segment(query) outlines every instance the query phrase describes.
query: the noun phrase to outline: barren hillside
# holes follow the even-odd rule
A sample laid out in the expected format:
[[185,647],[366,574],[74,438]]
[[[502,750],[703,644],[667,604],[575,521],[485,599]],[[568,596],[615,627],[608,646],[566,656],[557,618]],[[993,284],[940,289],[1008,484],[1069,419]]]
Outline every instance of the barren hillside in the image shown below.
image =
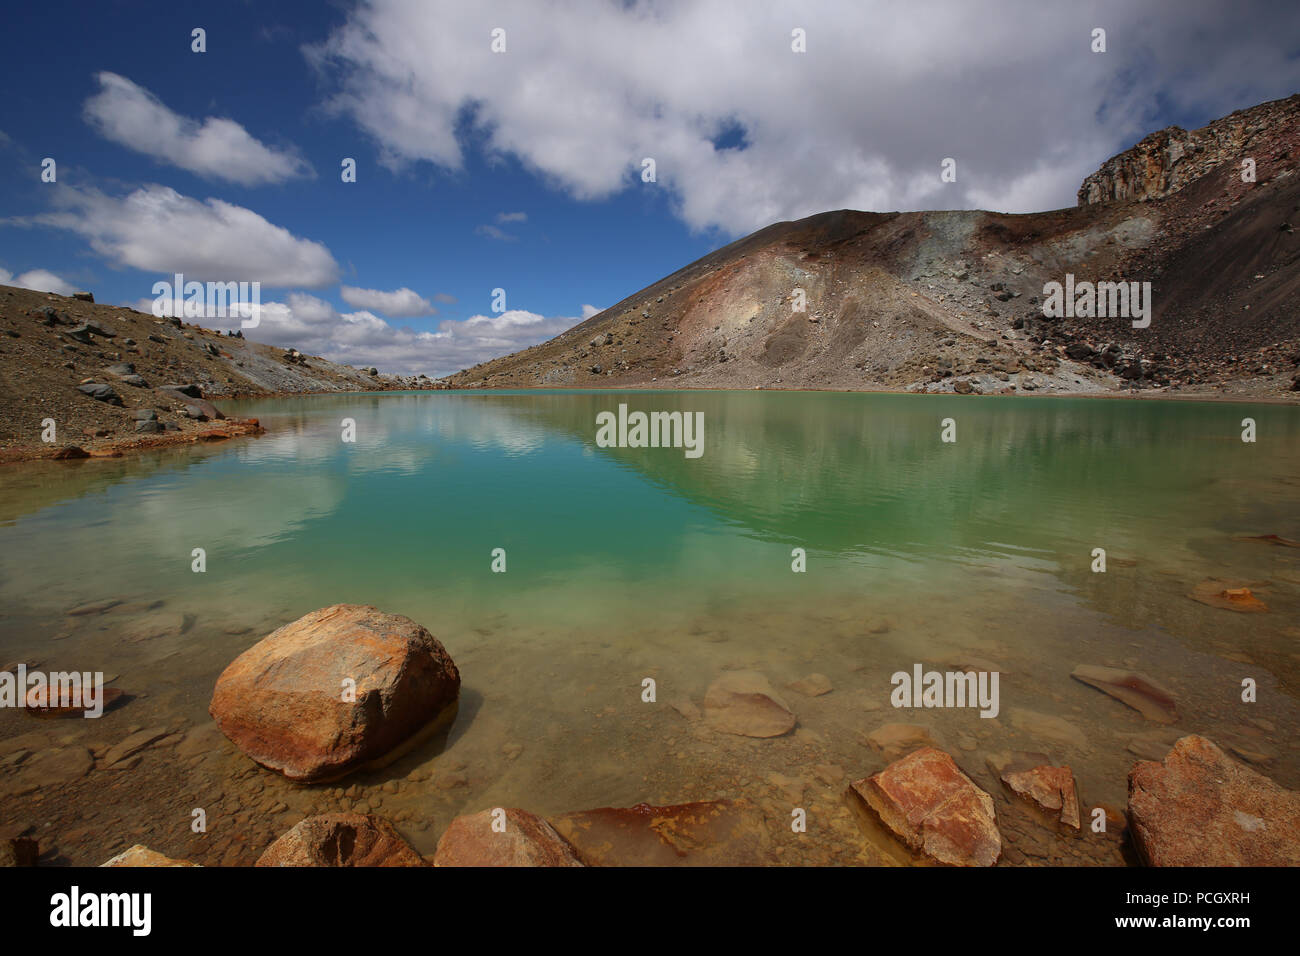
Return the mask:
[[[1290,398],[1300,354],[1300,250],[1292,227],[1300,209],[1298,96],[1246,110],[1195,133],[1155,139],[1186,142],[1188,151],[1152,149],[1152,136],[1109,162],[1084,185],[1079,207],[1025,215],[960,211],[879,214],[843,210],[770,226],[696,261],[547,342],[447,377],[452,387],[753,387],[998,392],[1050,391],[1091,393],[1130,389]],[[1045,282],[1064,282],[1067,273],[1082,281],[1153,282],[1154,320],[1148,329],[1134,329],[1128,318],[1044,318],[1042,300]],[[1257,165],[1257,181],[1242,183],[1238,147],[1248,147]]]
[[[221,420],[212,400],[253,395],[427,387],[428,383],[380,375],[231,336],[172,319],[161,319],[138,311],[0,285],[0,460],[53,456],[74,445],[94,455],[130,445],[149,446],[247,433],[249,426]],[[52,419],[54,442],[44,440]]]

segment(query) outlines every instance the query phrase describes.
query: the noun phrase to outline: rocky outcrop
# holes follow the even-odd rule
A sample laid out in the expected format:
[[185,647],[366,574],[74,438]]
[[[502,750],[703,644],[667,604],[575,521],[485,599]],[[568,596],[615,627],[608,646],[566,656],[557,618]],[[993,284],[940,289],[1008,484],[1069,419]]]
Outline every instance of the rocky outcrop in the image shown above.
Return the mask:
[[1245,158],[1255,158],[1258,167],[1266,157],[1264,138],[1277,130],[1300,126],[1300,93],[1289,98],[1269,102],[1230,114],[1192,132],[1174,126],[1152,133],[1129,149],[1113,157],[1085,179],[1078,192],[1078,206],[1126,200],[1146,201],[1168,196],[1222,164],[1230,162],[1237,166]]
[[885,770],[853,783],[852,788],[890,830],[910,848],[939,863],[958,866],[993,866],[1001,852],[1001,835],[997,827],[992,798],[961,771],[947,753],[927,746],[891,764]]
[[523,810],[511,808],[486,810],[472,815],[456,817],[439,840],[433,864],[439,867],[572,867],[583,865],[567,842],[543,819]]
[[1194,735],[1181,738],[1162,762],[1136,763],[1129,776],[1128,814],[1133,843],[1143,861],[1154,866],[1300,866],[1300,794],[1284,788],[1226,755],[1223,750],[1206,738]]
[[254,865],[260,867],[418,867],[428,865],[417,851],[407,843],[389,822],[377,816],[347,813],[321,815],[305,819],[272,843]]
[[555,829],[573,848],[579,860],[589,866],[753,866],[773,863],[771,839],[761,812],[748,799],[706,801],[666,806],[639,805],[629,808],[605,808],[564,814],[550,819]]
[[306,782],[334,779],[363,766],[379,764],[399,754],[397,749],[446,713],[458,697],[461,676],[443,646],[425,628],[405,617],[384,613],[371,606],[337,605],[315,611],[275,631],[231,663],[218,679],[209,710],[221,731],[250,758],[295,780]]
[[752,671],[733,671],[721,675],[709,686],[704,700],[703,711],[706,723],[715,730],[749,737],[766,738],[784,735],[794,728],[797,720],[785,700],[780,697],[763,674]]

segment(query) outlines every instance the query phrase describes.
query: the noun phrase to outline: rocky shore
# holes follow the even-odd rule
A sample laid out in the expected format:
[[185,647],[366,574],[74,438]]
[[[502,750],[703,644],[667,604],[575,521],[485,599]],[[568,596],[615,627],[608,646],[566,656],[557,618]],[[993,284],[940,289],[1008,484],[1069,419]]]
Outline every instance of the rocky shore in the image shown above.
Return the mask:
[[[1211,740],[1174,726],[1185,719],[1174,691],[1126,667],[1079,665],[1072,675],[1079,685],[1119,704],[1152,729],[1132,739],[1127,807],[1087,798],[1100,781],[1078,779],[1065,755],[1088,747],[1080,729],[1061,717],[1011,707],[1008,726],[992,720],[993,740],[958,739],[956,748],[944,749],[924,724],[882,723],[860,740],[884,765],[872,774],[830,764],[809,764],[803,777],[775,775],[741,784],[754,794],[548,813],[517,806],[485,806],[450,819],[431,853],[418,850],[411,839],[430,825],[398,802],[404,794],[464,787],[469,764],[458,757],[454,728],[461,697],[461,672],[439,640],[415,621],[368,606],[334,605],[305,615],[252,644],[219,675],[209,707],[213,722],[181,732],[169,726],[134,727],[124,739],[88,751],[47,720],[30,732],[0,740],[6,793],[16,795],[101,775],[118,780],[143,760],[224,761],[230,775],[212,791],[187,797],[213,811],[193,810],[191,847],[218,843],[200,856],[208,865],[309,866],[752,866],[798,862],[792,846],[835,843],[827,862],[878,865],[1040,865],[1291,866],[1300,864],[1300,797],[1246,764],[1270,762],[1265,743],[1248,739]],[[681,697],[665,704],[705,740],[743,740],[758,751],[799,736],[800,714],[837,692],[827,676],[812,672],[778,690],[761,671],[720,673],[699,703]],[[0,857],[10,865],[34,865],[44,841],[72,836],[38,827],[8,825],[0,831]],[[186,866],[196,862],[137,843],[113,855],[103,866]],[[272,831],[262,844],[231,839],[230,822],[241,833]],[[1036,750],[994,750],[998,739],[1032,742]],[[237,808],[218,823],[217,808],[232,791]],[[72,608],[78,618],[108,613],[112,606]],[[475,720],[493,720],[489,703],[476,705]],[[524,748],[507,744],[502,759],[513,761]]]
[[248,341],[239,334],[222,333],[174,318],[159,318],[127,308],[95,304],[89,292],[67,297],[0,285],[0,463],[25,460],[110,457],[177,444],[220,440],[262,433],[259,422],[227,419],[214,402],[234,398],[438,387],[428,378],[380,375],[376,369],[343,366],[321,358]]

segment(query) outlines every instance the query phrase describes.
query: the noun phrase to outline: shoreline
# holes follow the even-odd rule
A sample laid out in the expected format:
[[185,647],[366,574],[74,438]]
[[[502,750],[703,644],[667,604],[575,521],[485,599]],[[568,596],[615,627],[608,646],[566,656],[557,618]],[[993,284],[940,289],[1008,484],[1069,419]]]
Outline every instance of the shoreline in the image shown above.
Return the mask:
[[[366,389],[354,391],[318,390],[301,392],[239,393],[221,397],[220,401],[248,401],[317,396],[376,395],[418,392],[616,392],[666,392],[679,391],[722,392],[773,392],[884,395],[910,395],[922,397],[1078,399],[1161,401],[1235,405],[1253,404],[1300,407],[1300,393],[1294,401],[1277,395],[1227,395],[1217,392],[1173,394],[1163,391],[1154,394],[1151,389],[1119,392],[1072,392],[960,394],[944,392],[912,392],[905,389],[850,389],[783,387],[739,388],[681,386],[672,388],[631,385],[577,388],[484,388]],[[90,459],[113,459],[180,445],[215,442],[263,435],[268,432],[257,419],[232,418],[207,423],[195,429],[169,433],[87,441],[83,444],[23,446],[0,449],[0,466],[46,460],[84,461]],[[72,449],[81,450],[82,454],[68,453]]]

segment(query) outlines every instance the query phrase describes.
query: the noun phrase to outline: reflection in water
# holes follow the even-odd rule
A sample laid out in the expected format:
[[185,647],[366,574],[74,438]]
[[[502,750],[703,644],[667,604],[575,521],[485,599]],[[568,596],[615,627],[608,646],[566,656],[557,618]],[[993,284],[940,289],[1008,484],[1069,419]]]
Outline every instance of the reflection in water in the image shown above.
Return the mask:
[[[410,757],[439,769],[464,761],[464,784],[408,782],[386,799],[427,847],[454,813],[494,803],[550,812],[644,800],[667,802],[729,793],[771,800],[769,774],[784,780],[831,765],[856,778],[882,765],[860,735],[889,720],[920,721],[975,774],[989,752],[1044,745],[1016,724],[945,712],[897,713],[888,707],[889,674],[920,661],[992,661],[1003,669],[1003,710],[1058,715],[1081,726],[1089,745],[1065,754],[1093,798],[1123,804],[1131,735],[1151,729],[1129,710],[1068,678],[1078,662],[1139,668],[1178,691],[1184,729],[1250,740],[1265,772],[1294,787],[1300,779],[1295,747],[1300,551],[1246,538],[1269,533],[1300,540],[1300,417],[1293,408],[1125,401],[799,393],[632,392],[428,393],[315,397],[246,403],[231,412],[260,417],[269,434],[232,445],[172,449],[134,458],[12,466],[0,473],[0,654],[108,669],[141,698],[79,732],[111,742],[146,721],[201,726],[216,673],[269,629],[332,602],[368,603],[415,618],[441,637],[466,676],[466,697],[447,754]],[[727,668],[762,669],[778,686],[814,671],[830,676],[834,693],[798,702],[799,732],[760,747],[700,730],[662,702],[698,702],[712,678]],[[706,448],[698,460],[677,449],[597,449],[594,418],[623,401],[633,410],[704,412]],[[1207,576],[1250,584],[1271,607],[1267,614],[1232,614],[1186,598]],[[105,808],[104,831],[161,811],[136,792]],[[247,768],[236,754],[214,754],[193,763],[194,786]],[[1268,692],[1249,721],[1232,704],[1245,668]],[[286,806],[335,807],[312,790],[276,793]],[[124,602],[104,615],[64,617],[72,605],[108,599]],[[213,863],[237,859],[239,847],[178,846]],[[806,798],[844,827],[834,787]],[[819,843],[791,851],[807,863],[841,859]],[[640,680],[659,680],[661,706],[640,705]],[[1254,417],[1260,441],[1240,442],[1240,420]],[[508,573],[491,573],[492,549],[507,550]],[[807,549],[807,572],[791,573],[794,547]],[[1110,558],[1105,575],[1090,571],[1096,547]],[[0,714],[0,740],[25,730]],[[191,571],[192,549],[206,550],[206,572]],[[939,440],[945,418],[954,419],[957,442]],[[356,421],[356,443],[340,440],[347,418]]]

